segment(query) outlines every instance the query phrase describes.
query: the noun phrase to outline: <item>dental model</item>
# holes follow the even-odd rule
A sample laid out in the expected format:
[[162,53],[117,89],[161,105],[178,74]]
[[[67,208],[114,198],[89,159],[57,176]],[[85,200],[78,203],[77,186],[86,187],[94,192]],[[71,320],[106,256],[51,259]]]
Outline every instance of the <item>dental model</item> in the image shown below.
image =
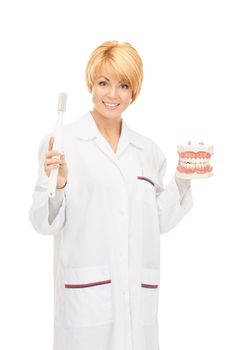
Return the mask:
[[209,177],[213,175],[213,168],[210,164],[210,161],[213,154],[213,146],[207,146],[200,142],[192,145],[190,141],[187,145],[177,145],[177,151],[179,155],[179,162],[176,171],[176,176],[184,179],[205,178]]

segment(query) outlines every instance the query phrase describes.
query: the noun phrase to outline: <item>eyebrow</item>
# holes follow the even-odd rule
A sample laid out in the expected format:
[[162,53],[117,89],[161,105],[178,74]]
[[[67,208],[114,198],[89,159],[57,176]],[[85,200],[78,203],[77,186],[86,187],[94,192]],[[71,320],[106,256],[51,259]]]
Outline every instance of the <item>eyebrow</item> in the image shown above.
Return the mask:
[[[111,80],[104,76],[99,76],[98,79],[103,78],[108,81],[109,81]],[[119,81],[119,83],[122,83],[124,81]]]
[[103,78],[108,81],[110,80],[106,77],[104,76],[99,76],[99,80],[101,78]]

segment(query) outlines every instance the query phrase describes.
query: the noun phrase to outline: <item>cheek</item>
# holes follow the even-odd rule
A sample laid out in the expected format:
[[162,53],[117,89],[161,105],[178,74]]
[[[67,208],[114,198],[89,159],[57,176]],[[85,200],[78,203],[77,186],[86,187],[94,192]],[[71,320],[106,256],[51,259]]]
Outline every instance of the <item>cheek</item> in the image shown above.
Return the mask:
[[101,87],[96,87],[98,86],[92,88],[92,92],[91,92],[93,100],[97,101],[101,100],[105,93],[106,92],[102,91],[103,90],[99,88]]
[[130,93],[129,95],[128,95],[124,97],[124,101],[125,105],[127,105],[128,106],[131,102],[132,97]]
[[128,91],[124,91],[124,95],[123,98],[126,104],[127,102],[129,105],[132,97],[132,92],[127,90]]
[[99,96],[95,90],[92,90],[92,101],[95,102],[99,101]]

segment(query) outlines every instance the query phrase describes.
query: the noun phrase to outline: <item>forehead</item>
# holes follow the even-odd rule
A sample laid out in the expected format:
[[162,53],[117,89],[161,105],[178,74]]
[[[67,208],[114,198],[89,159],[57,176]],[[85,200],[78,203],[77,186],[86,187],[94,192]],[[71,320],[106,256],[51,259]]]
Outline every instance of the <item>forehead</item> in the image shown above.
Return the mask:
[[96,79],[102,77],[104,77],[110,80],[111,81],[120,81],[124,80],[125,82],[125,77],[108,64],[103,64],[96,72]]

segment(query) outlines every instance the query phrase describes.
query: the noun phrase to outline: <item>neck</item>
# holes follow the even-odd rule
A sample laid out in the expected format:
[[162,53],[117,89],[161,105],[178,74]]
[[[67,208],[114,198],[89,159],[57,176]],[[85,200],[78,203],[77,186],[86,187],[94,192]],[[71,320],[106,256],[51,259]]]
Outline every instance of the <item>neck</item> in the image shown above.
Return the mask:
[[94,111],[91,112],[91,113],[93,117],[100,132],[108,138],[112,139],[120,136],[121,130],[121,125],[122,121],[121,117],[116,118],[114,119],[110,119],[106,118]]

